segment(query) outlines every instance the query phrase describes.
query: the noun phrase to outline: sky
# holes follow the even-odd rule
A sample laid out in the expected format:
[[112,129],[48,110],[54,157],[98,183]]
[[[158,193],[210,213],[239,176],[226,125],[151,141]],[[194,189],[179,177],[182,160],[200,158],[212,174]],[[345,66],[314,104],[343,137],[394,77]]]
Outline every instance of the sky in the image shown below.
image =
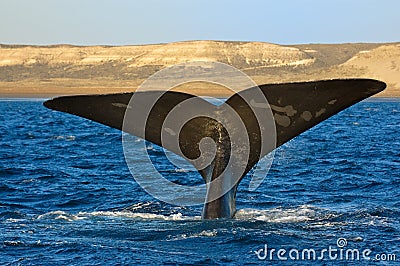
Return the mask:
[[245,0],[241,1],[229,0],[59,0],[0,0],[0,44],[33,44],[37,45],[54,44],[97,45],[118,45],[164,43],[191,40],[261,41],[282,44],[322,43],[371,42],[400,42],[400,0]]

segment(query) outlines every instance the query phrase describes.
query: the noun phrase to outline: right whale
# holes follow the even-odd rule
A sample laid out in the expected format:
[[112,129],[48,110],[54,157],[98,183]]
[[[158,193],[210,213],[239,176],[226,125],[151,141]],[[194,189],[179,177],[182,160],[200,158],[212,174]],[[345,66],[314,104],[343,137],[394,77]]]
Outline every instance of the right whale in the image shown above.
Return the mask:
[[[174,91],[162,92],[157,91],[96,95],[65,96],[49,100],[44,103],[47,108],[72,114],[113,127],[139,137],[163,147],[191,161],[203,178],[207,186],[207,191],[202,215],[203,219],[232,218],[236,211],[236,191],[240,181],[260,159],[274,149],[335,114],[358,102],[384,90],[387,85],[383,82],[371,79],[337,79],[319,81],[261,85],[238,92],[225,101],[222,105],[216,106],[197,96]],[[213,158],[204,165],[205,160],[200,160],[203,153],[207,153],[207,146],[212,150]],[[267,114],[265,121],[260,121],[258,114]],[[265,144],[263,136],[268,135],[271,143]],[[253,95],[264,96],[267,102]],[[173,120],[172,124],[166,125],[165,120]],[[131,101],[132,95],[141,100]],[[151,99],[158,99],[150,106]],[[211,145],[203,140],[212,140]],[[168,116],[173,110],[176,115]],[[194,119],[186,119],[192,115]]]

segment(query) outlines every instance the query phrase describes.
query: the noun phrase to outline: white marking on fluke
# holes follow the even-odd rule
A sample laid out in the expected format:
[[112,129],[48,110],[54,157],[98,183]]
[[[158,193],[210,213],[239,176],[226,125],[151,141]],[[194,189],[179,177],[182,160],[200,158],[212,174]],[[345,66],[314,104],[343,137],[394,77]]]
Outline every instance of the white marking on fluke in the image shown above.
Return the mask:
[[297,110],[294,109],[292,105],[289,105],[284,107],[273,105],[271,105],[267,103],[257,103],[253,98],[250,102],[250,104],[252,107],[261,108],[266,108],[271,109],[277,112],[284,113],[288,116],[292,117],[293,116],[297,113]]
[[320,116],[327,111],[325,110],[327,109],[323,108],[321,109],[320,110],[316,112],[315,117],[319,117]]
[[301,114],[301,118],[302,118],[306,121],[310,121],[312,119],[312,115],[310,111],[305,111]]
[[329,100],[328,104],[331,105],[335,104],[337,101],[337,99],[334,99],[330,101]]
[[276,114],[274,116],[275,121],[281,126],[286,127],[290,126],[291,122],[290,118],[288,116]]

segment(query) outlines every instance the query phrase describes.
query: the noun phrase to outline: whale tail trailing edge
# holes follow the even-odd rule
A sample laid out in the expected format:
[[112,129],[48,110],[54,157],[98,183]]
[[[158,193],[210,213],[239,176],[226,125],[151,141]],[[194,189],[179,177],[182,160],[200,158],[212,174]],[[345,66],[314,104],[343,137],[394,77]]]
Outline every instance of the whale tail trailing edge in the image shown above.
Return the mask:
[[[235,204],[236,190],[239,182],[246,174],[264,155],[310,128],[352,105],[385,89],[386,83],[369,79],[351,79],[343,80],[333,80],[278,84],[267,84],[245,90],[231,96],[222,107],[216,107],[196,96],[179,92],[148,92],[93,95],[69,96],[56,98],[43,103],[47,108],[76,115],[118,129],[147,140],[165,148],[183,157],[195,160],[201,155],[201,141],[206,138],[212,139],[216,145],[216,151],[213,160],[206,166],[193,163],[208,185],[206,201],[203,212],[203,218],[228,218],[233,216],[236,210]],[[233,159],[231,153],[236,145],[224,125],[235,118],[224,116],[224,109],[233,110],[242,122],[248,142],[249,154],[240,162],[245,165],[244,169],[234,177],[234,181],[230,181],[233,177],[226,174],[225,170]],[[164,123],[168,118],[168,114],[187,100],[200,108],[200,112],[206,114],[191,120],[181,127],[178,133],[169,128],[165,127]],[[274,139],[274,146],[267,145],[262,147],[263,124],[258,121],[254,114],[254,110],[270,112],[273,120],[274,130],[271,134]],[[146,101],[136,101],[136,120],[127,127],[126,114],[129,113],[132,95],[142,94],[144,100],[156,93],[158,98],[145,118],[140,117],[140,110],[147,110]],[[177,145],[162,141],[163,131],[172,132],[180,138]],[[254,90],[260,90],[267,100],[268,105],[254,97]],[[212,197],[213,192],[224,192],[218,197]],[[223,188],[228,182],[231,186],[227,190]],[[218,182],[211,182],[221,177]]]

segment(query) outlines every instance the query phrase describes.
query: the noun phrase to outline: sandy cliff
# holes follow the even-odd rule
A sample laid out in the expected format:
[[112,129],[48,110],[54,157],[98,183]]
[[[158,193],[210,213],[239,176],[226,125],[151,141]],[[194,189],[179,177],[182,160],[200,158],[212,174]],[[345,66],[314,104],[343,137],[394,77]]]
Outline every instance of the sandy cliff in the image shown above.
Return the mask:
[[[350,77],[360,77],[381,79],[388,84],[388,89],[380,96],[400,96],[400,43],[380,44],[293,45],[287,46],[256,42],[191,41],[165,44],[115,47],[107,46],[89,46],[85,47],[65,45],[43,46],[0,45],[0,95],[5,96],[54,95],[69,94],[101,93],[127,91],[133,91],[144,80],[160,69],[176,64],[194,60],[217,61],[232,65],[248,74],[259,84],[268,83]],[[217,95],[226,93],[215,87],[201,87],[192,85],[183,90],[204,94]]]

